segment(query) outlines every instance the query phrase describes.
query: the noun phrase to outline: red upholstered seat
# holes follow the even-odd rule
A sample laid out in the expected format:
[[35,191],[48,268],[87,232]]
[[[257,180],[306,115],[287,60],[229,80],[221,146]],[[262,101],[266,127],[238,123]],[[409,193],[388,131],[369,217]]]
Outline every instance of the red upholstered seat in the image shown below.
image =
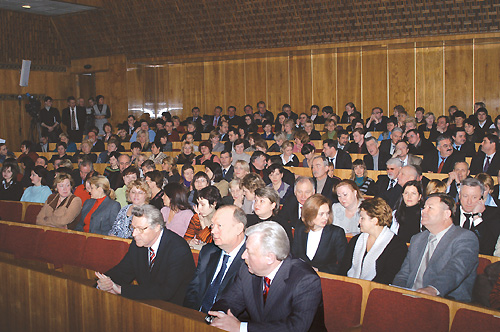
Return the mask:
[[325,323],[328,331],[343,331],[348,328],[359,325],[361,313],[362,293],[362,287],[358,284],[333,279],[321,278],[325,317]]
[[25,212],[24,223],[31,224],[36,224],[36,219],[43,205],[29,204],[31,205],[28,205]]
[[129,244],[123,241],[89,237],[86,242],[83,254],[81,266],[88,269],[101,272],[106,272],[120,262],[127,252],[129,247]]
[[380,331],[403,332],[422,331],[447,332],[449,328],[449,310],[447,305],[433,300],[415,297],[397,292],[381,289],[373,289],[369,295],[363,321],[362,331]]
[[462,308],[457,311],[455,316],[453,320],[452,326],[449,332],[468,332],[472,331],[491,332],[496,332],[500,331],[500,316],[496,316],[489,314],[471,310]]
[[22,258],[33,259],[37,258],[38,243],[41,235],[44,231],[42,229],[18,226],[8,226],[8,231],[5,235],[3,242],[5,252],[11,253],[15,255],[15,257]]
[[86,239],[84,235],[47,230],[40,236],[38,248],[37,258],[43,261],[51,263],[57,268],[65,264],[76,266],[80,266],[81,260],[85,245]]
[[483,274],[486,267],[491,264],[491,261],[488,259],[483,257],[479,257],[479,263],[477,269],[477,274]]
[[22,222],[22,217],[23,207],[21,202],[13,201],[0,201],[0,220],[10,221],[17,222]]

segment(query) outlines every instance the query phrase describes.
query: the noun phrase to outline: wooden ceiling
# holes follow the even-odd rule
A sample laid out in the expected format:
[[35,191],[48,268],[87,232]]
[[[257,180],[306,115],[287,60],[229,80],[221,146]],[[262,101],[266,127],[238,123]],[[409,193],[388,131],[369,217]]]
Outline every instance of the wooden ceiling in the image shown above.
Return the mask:
[[125,54],[129,59],[153,57],[214,53],[232,50],[255,49],[298,46],[344,42],[469,33],[500,32],[500,3],[496,0],[405,0],[394,1],[356,0],[345,1],[321,0],[118,0],[102,0],[100,9],[76,14],[58,16],[50,18],[63,47],[60,51],[61,56],[73,59],[119,54]]

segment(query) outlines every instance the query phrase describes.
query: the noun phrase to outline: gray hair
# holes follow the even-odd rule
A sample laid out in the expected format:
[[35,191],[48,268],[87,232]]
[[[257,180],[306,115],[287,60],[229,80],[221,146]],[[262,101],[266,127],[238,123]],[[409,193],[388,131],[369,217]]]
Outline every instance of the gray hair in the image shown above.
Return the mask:
[[312,178],[303,176],[299,176],[296,180],[294,186],[294,191],[300,183],[305,182],[306,182],[310,183],[313,187],[313,188],[315,187],[314,180]]
[[329,163],[328,159],[324,156],[322,155],[318,155],[314,157],[313,158],[311,162],[311,165],[310,165],[312,168],[312,161],[313,163],[316,159],[320,159],[322,160],[325,167],[328,167]]
[[455,161],[454,168],[455,170],[455,167],[459,164],[463,164],[467,166],[467,170],[469,170],[469,164],[465,161],[457,161],[456,163]]
[[402,133],[403,135],[403,130],[399,127],[395,127],[391,132],[391,133],[398,132]]
[[274,137],[274,139],[275,141],[280,140],[286,140],[286,134],[284,132],[280,131],[281,132],[276,133]]
[[137,206],[133,205],[132,210],[131,212],[133,216],[140,217],[145,217],[148,221],[151,226],[158,225],[162,228],[166,227],[165,226],[165,222],[161,213],[155,206],[151,205],[147,205]]
[[417,171],[416,167],[415,167],[412,165],[408,165],[401,168],[403,169],[407,169],[411,170],[413,174],[414,180],[418,180],[417,179],[419,175],[418,171]]
[[386,166],[393,165],[401,168],[403,164],[402,165],[402,161],[398,158],[392,158],[390,159],[386,162]]
[[260,249],[262,254],[272,253],[275,255],[277,260],[282,261],[288,257],[290,250],[290,243],[287,235],[285,230],[281,225],[274,221],[264,221],[248,228],[245,233],[248,237],[254,234],[260,235]]
[[442,141],[446,139],[451,141],[452,142],[453,142],[452,138],[450,136],[446,135],[441,135],[437,137],[436,142],[436,146],[439,146]]
[[247,217],[244,211],[240,208],[234,205],[227,205],[219,208],[217,211],[225,209],[232,209],[233,211],[233,219],[234,221],[242,223],[245,228],[247,224]]
[[478,187],[480,188],[481,192],[481,197],[483,194],[485,189],[484,188],[484,184],[476,178],[466,178],[461,182],[461,186]]

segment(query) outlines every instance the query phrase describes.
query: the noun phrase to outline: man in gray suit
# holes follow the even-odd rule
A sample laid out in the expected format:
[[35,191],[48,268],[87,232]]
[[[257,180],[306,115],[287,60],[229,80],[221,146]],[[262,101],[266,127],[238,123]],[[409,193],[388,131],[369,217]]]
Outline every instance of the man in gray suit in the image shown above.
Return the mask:
[[411,238],[409,250],[401,269],[396,276],[393,282],[394,285],[413,289],[424,294],[449,298],[459,301],[470,302],[478,264],[479,244],[477,237],[473,233],[453,224],[453,218],[455,211],[455,202],[450,196],[440,193],[429,195],[422,211],[422,223],[428,230],[415,235]]

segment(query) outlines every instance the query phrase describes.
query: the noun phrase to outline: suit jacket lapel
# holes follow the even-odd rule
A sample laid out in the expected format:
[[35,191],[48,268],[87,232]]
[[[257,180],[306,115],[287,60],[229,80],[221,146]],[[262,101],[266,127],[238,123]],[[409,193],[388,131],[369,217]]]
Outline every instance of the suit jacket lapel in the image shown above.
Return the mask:
[[[284,260],[282,265],[272,281],[264,308],[264,321],[270,313],[278,306],[278,302],[282,300],[281,296],[286,290],[286,280],[288,279],[291,265],[291,258],[289,257]],[[263,298],[261,295],[262,300],[263,302]]]
[[312,261],[314,262],[315,258],[319,258],[318,253],[327,252],[326,247],[328,246],[331,239],[331,233],[332,229],[329,227],[324,227],[320,239],[317,250],[314,256]]
[[257,308],[259,315],[259,321],[263,321],[264,313],[263,291],[263,278],[261,277],[256,276],[252,276],[252,285],[255,303],[255,307]]
[[219,261],[220,259],[220,255],[222,250],[218,249],[210,255],[209,261],[206,267],[205,273],[206,277],[206,283],[208,289],[208,285],[210,285],[215,272]]
[[158,272],[159,266],[158,268],[159,263],[163,257],[164,251],[163,249],[165,248],[167,244],[167,240],[166,229],[164,229],[163,232],[161,240],[156,253],[155,254],[155,263],[151,269],[150,268],[149,265],[149,251],[146,247],[146,263],[147,267],[150,271],[150,275],[152,279]]
[[[220,289],[221,291],[225,288],[228,283],[230,278],[226,278],[226,276],[234,275],[237,274],[241,266],[241,256],[243,252],[244,252],[246,248],[245,244],[243,244],[229,267],[221,284]],[[219,296],[221,292],[219,292],[218,295]]]
[[407,281],[407,285],[408,287],[412,287],[417,274],[420,263],[422,260],[424,252],[425,252],[426,246],[430,232],[427,230],[422,233],[427,232],[426,235],[427,236],[423,236],[419,239],[421,243],[415,243],[417,249],[415,253],[415,267],[414,269],[409,276]]

